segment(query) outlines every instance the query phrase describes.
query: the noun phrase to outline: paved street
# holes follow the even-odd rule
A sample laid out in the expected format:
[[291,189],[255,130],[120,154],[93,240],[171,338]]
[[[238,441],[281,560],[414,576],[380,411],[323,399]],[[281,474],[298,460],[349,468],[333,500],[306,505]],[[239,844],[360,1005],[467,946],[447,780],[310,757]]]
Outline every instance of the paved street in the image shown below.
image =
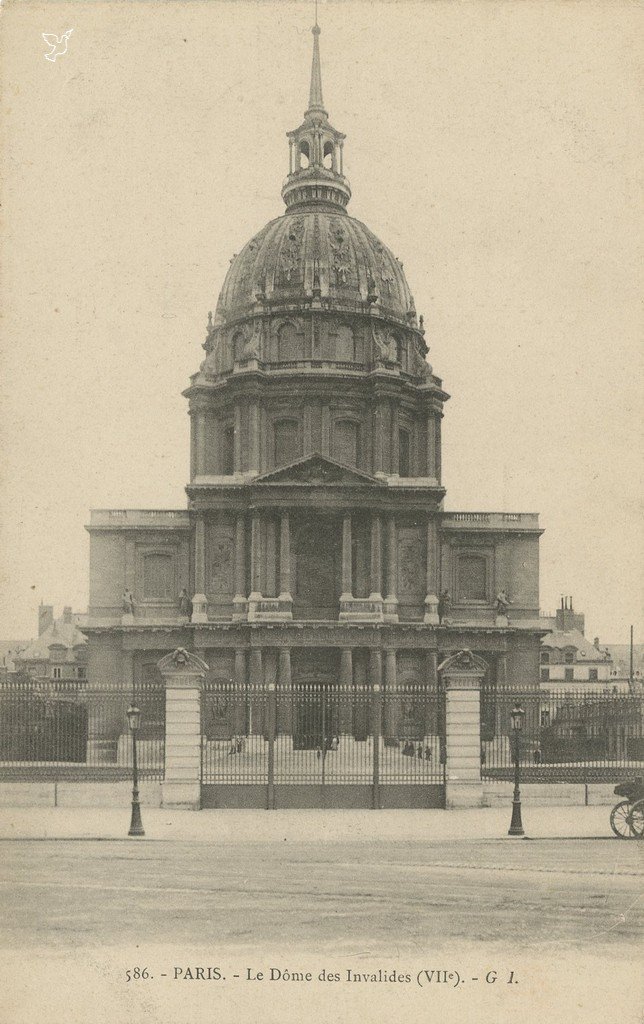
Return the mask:
[[[427,1020],[428,998],[445,1021],[468,1019],[461,991],[428,982],[429,993],[418,984],[417,971],[428,968],[461,970],[470,979],[498,969],[499,982],[468,981],[469,1007],[478,1021],[514,1020],[523,999],[550,994],[560,1008],[571,1000],[569,1021],[618,1020],[598,1013],[603,999],[626,1020],[637,1020],[638,974],[633,968],[642,927],[640,893],[642,844],[608,838],[560,838],[543,836],[532,839],[449,837],[420,838],[416,832],[423,815],[402,813],[381,818],[386,839],[365,832],[353,839],[343,836],[341,824],[352,812],[334,812],[335,839],[323,812],[283,817],[289,827],[263,812],[246,812],[238,830],[256,833],[255,841],[225,831],[205,838],[12,840],[0,842],[0,914],[2,921],[3,969],[9,979],[3,1021],[27,1021],[14,1001],[21,985],[22,1001],[47,1024],[86,1020],[88,977],[109,1020],[181,1021],[190,1004],[186,1022],[209,1020],[216,1001],[223,1020],[256,1020],[253,999],[260,999],[263,1020],[284,1019],[277,1011],[295,986],[308,1007],[357,999],[354,985],[316,981],[323,967],[343,978],[348,969],[365,972],[398,970],[415,978],[411,985],[378,981],[362,987],[360,999],[374,1002],[368,1020],[384,1020],[404,1010],[405,1020]],[[313,982],[248,981],[243,973],[285,969],[311,972]],[[218,966],[227,980],[174,980],[173,971],[189,964]],[[125,971],[148,966],[154,978],[126,983]],[[195,815],[204,831],[226,817]],[[43,978],[49,979],[44,1017],[36,1001],[43,996]],[[589,823],[606,816],[605,809],[588,809]],[[506,981],[513,969],[520,976],[517,991]],[[457,818],[434,811],[452,830]],[[399,822],[398,838],[390,833],[390,820]],[[396,994],[404,992],[404,1003],[390,1003]]]

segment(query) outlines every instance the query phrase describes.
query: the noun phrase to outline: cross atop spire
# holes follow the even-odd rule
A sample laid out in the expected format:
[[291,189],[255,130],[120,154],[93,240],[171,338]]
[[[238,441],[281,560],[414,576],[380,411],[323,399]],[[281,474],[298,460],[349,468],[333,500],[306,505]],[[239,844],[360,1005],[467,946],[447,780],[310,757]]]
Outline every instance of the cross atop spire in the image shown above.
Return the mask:
[[316,5],[316,22],[312,30],[314,39],[309,100],[309,105],[307,113],[314,112],[321,112],[326,114],[323,101],[322,90],[321,69],[319,43],[319,38],[321,30],[317,22],[317,3]]

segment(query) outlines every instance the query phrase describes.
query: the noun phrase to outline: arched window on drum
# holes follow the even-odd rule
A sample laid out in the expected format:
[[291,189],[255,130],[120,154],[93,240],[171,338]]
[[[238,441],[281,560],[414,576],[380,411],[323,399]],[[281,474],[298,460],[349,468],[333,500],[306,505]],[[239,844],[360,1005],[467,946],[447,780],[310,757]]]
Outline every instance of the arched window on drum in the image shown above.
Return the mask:
[[278,362],[285,362],[292,361],[300,358],[300,341],[294,323],[288,322],[281,325],[278,331]]
[[334,459],[346,465],[357,467],[359,462],[360,438],[360,428],[358,423],[353,420],[341,419],[334,423],[332,447],[332,454]]
[[275,422],[273,427],[274,441],[274,466],[277,467],[291,464],[302,456],[302,445],[299,421],[294,419],[282,419]]

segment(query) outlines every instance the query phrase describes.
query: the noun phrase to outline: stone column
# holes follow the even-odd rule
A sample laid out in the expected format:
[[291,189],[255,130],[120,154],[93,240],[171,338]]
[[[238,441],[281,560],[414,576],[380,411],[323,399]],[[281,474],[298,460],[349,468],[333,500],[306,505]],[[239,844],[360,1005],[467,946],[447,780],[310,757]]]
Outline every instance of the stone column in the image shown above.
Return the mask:
[[341,587],[342,591],[340,601],[351,601],[352,595],[352,522],[350,513],[345,513],[343,517],[342,540],[342,583]]
[[352,649],[348,648],[341,650],[340,659],[340,682],[343,687],[351,687],[353,683]]
[[252,400],[249,405],[249,421],[248,425],[249,435],[249,464],[248,469],[250,473],[258,475],[260,471],[260,409],[258,400]]
[[377,402],[373,411],[373,474],[382,473],[383,469],[383,425],[382,406],[380,402]]
[[374,809],[380,809],[380,764],[382,721],[382,655],[380,650],[371,650],[370,655],[370,662],[369,666],[371,687],[371,729],[373,740],[373,801],[372,805]]
[[205,410],[199,409],[197,413],[196,426],[196,439],[197,443],[196,450],[196,476],[205,475],[206,453],[207,421]]
[[280,523],[280,575],[279,598],[281,602],[292,602],[291,589],[291,568],[290,545],[290,518],[288,513],[284,512],[281,516]]
[[255,511],[252,515],[251,524],[251,593],[249,596],[249,601],[261,601],[262,597],[261,590],[261,557],[262,553],[261,548],[261,518],[259,512]]
[[289,648],[283,648],[279,650],[278,679],[280,687],[290,687],[292,682],[291,661],[291,652]]
[[292,678],[291,651],[288,647],[279,650],[278,663],[278,687],[276,704],[278,719],[277,723],[280,733],[278,742],[283,750],[292,750],[292,733],[293,729],[292,712]]
[[441,484],[442,474],[442,452],[441,429],[441,416],[437,415],[435,418],[435,475],[438,483]]
[[386,596],[384,604],[384,621],[389,622],[398,622],[397,586],[398,566],[398,542],[397,527],[395,515],[387,516],[387,577]]
[[245,517],[243,513],[238,513],[236,520],[235,539],[235,589],[233,619],[237,621],[245,619],[247,612],[246,581],[246,528]]
[[430,516],[427,521],[426,534],[426,591],[424,623],[439,625],[437,588],[438,580],[438,544],[437,525],[435,519]]
[[480,689],[486,670],[485,662],[467,650],[446,659],[439,668],[445,688],[446,712],[446,804],[447,808],[475,807],[482,806],[483,794],[481,770]]
[[205,575],[206,547],[205,522],[203,513],[198,513],[195,520],[194,549],[195,593],[192,600],[193,608],[191,622],[196,623],[204,623],[208,621],[207,612],[207,600],[205,594]]
[[377,515],[373,515],[371,522],[371,593],[369,599],[371,601],[382,601],[381,538],[381,518]]
[[265,524],[266,532],[266,542],[264,584],[261,590],[263,595],[273,597],[277,596],[277,551],[276,522],[272,517],[268,517]]
[[436,478],[436,447],[435,414],[431,412],[427,414],[426,423],[426,473],[429,478]]
[[245,692],[248,680],[247,675],[247,656],[245,648],[235,649],[234,677],[237,693],[235,717],[235,731],[237,735],[245,735],[246,731],[246,719]]
[[330,410],[328,404],[323,404],[321,410],[321,453],[328,456],[330,452],[331,439],[330,434]]
[[308,401],[303,410],[303,453],[305,456],[310,454],[313,450],[312,431],[312,409],[311,405]]
[[202,659],[179,648],[159,661],[158,666],[165,684],[166,710],[165,737],[165,774],[162,786],[162,802],[164,807],[176,807],[199,809],[201,794],[201,685],[208,666]]
[[243,471],[242,464],[242,409],[241,402],[237,400],[234,406],[234,473],[239,474]]
[[[391,461],[390,470],[391,474],[395,475],[399,475],[399,416],[398,404],[394,400],[391,407],[391,424],[390,463]],[[411,458],[411,450],[410,452],[410,460]]]
[[385,682],[384,705],[384,732],[385,736],[396,736],[397,698],[396,694],[397,676],[397,654],[395,649],[387,649],[385,653]]

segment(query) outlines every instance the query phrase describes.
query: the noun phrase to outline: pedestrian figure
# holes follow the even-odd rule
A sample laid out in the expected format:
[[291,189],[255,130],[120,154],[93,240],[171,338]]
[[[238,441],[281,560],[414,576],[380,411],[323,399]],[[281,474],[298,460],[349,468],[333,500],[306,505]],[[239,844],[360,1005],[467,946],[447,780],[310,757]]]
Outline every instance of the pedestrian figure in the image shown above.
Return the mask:
[[427,761],[431,760],[431,749],[428,745],[427,747],[426,745],[424,754]]
[[133,596],[130,590],[126,589],[124,592],[122,600],[123,610],[124,614],[128,614],[133,615],[135,608],[135,604]]

